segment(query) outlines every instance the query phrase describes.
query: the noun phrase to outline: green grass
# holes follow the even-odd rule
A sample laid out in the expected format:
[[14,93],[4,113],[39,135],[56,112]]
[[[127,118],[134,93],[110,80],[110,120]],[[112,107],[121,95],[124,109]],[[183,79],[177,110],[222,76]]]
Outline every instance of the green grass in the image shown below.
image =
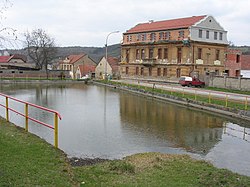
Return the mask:
[[188,187],[209,186],[229,186],[233,187],[244,186],[250,186],[250,177],[239,175],[224,169],[219,169],[204,161],[195,160],[186,155],[172,155],[157,153],[145,153],[133,155],[120,160],[107,161],[96,165],[75,167],[70,166],[64,153],[50,145],[36,136],[26,132],[22,129],[11,124],[0,118],[0,186],[66,186],[144,186],[151,186],[155,187],[168,186]]
[[211,90],[225,92],[234,93],[239,94],[243,94],[250,95],[250,91],[235,90],[222,88],[208,87],[206,87],[206,89]]
[[118,161],[112,161],[92,166],[78,167],[74,168],[75,179],[84,186],[151,186],[159,187],[164,186],[179,187],[184,186],[182,187],[211,186],[250,186],[250,177],[241,176],[224,169],[216,169],[210,164],[204,161],[198,161],[193,159],[186,155],[170,155],[158,153],[144,153],[126,157],[125,159]]
[[71,178],[71,167],[67,164],[65,155],[59,150],[54,148],[49,144],[37,137],[31,134],[24,131],[24,130],[6,122],[4,119],[0,118],[0,186],[71,186],[74,184]]

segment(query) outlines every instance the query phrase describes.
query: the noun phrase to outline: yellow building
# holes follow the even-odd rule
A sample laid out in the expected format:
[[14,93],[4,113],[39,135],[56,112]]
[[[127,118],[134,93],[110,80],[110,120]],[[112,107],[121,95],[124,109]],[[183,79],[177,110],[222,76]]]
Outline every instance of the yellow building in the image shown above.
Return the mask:
[[195,76],[202,79],[204,75],[212,72],[216,75],[222,75],[224,71],[225,54],[228,44],[227,37],[227,33],[212,16],[203,15],[177,19],[161,21],[150,21],[146,23],[140,23],[123,33],[122,54],[120,70],[121,77],[142,78],[154,78],[158,79],[177,78],[181,76]]

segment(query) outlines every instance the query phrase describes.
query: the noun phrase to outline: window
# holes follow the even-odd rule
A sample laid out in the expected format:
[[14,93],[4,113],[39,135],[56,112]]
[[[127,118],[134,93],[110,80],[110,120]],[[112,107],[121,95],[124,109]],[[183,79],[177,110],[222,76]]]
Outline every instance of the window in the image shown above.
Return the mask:
[[145,59],[145,50],[143,49],[141,49],[141,59]]
[[137,41],[140,41],[142,37],[142,35],[141,34],[137,34]]
[[139,60],[140,56],[140,50],[138,49],[136,49],[136,60]]
[[170,38],[170,32],[165,32],[165,40],[169,40]]
[[129,67],[126,67],[126,75],[128,75],[129,69]]
[[209,31],[207,29],[206,34],[206,39],[209,39]]
[[155,41],[156,39],[156,34],[155,33],[151,33],[150,36],[150,41]]
[[223,38],[223,33],[221,31],[219,34],[219,40],[222,40]]
[[181,75],[181,70],[182,69],[178,68],[176,70],[176,76],[178,79]]
[[168,48],[164,48],[164,59],[168,59]]
[[142,77],[144,73],[144,68],[142,66],[141,68],[141,73]]
[[217,61],[218,59],[219,61],[219,56],[220,50],[216,50],[215,56]]
[[179,37],[183,38],[184,36],[184,31],[179,31]]
[[163,76],[167,76],[167,68],[163,68]]
[[240,70],[236,70],[235,72],[235,76],[238,77],[240,76]]
[[162,59],[162,49],[160,47],[158,50],[158,59]]
[[128,64],[129,60],[129,49],[127,49],[126,52],[126,61]]
[[163,40],[164,36],[164,34],[165,33],[161,32],[159,34],[159,40]]
[[139,67],[136,67],[136,75],[140,74],[139,73]]
[[132,40],[132,35],[127,35],[127,42],[131,42]]
[[150,48],[149,51],[149,59],[152,59],[153,57],[153,48]]
[[177,48],[177,63],[181,63],[182,53],[182,48]]
[[198,48],[198,59],[202,59],[202,48]]
[[216,32],[214,32],[214,40],[217,40],[217,37],[218,33]]
[[149,76],[152,76],[152,67],[149,67]]
[[236,63],[239,63],[240,61],[240,55],[238,53],[236,56]]
[[203,30],[199,29],[199,38],[202,38],[202,31]]
[[142,41],[146,41],[147,40],[147,36],[145,32],[143,35],[142,33],[142,37],[141,35],[142,38]]
[[161,76],[161,68],[157,68],[157,76]]

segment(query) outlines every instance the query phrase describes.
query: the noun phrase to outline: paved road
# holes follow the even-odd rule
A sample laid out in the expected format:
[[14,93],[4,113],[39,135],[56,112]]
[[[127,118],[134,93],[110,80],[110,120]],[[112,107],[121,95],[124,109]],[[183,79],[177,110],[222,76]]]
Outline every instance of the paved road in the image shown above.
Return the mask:
[[177,84],[166,83],[145,81],[141,81],[125,79],[126,80],[116,80],[117,82],[121,82],[131,84],[145,86],[153,88],[158,88],[169,91],[182,93],[185,94],[194,94],[202,96],[206,96],[214,99],[218,99],[232,101],[238,101],[242,103],[250,103],[250,95],[241,94],[237,94],[233,93],[216,91],[207,90],[203,88],[199,88],[183,87]]

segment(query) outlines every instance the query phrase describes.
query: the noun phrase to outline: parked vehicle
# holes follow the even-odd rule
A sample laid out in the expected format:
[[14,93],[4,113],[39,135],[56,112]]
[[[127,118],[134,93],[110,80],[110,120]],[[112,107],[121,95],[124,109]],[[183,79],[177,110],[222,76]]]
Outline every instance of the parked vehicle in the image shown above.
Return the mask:
[[189,87],[193,86],[198,87],[205,87],[205,82],[202,81],[197,78],[193,77],[183,76],[179,79],[179,84],[183,86],[187,86]]

